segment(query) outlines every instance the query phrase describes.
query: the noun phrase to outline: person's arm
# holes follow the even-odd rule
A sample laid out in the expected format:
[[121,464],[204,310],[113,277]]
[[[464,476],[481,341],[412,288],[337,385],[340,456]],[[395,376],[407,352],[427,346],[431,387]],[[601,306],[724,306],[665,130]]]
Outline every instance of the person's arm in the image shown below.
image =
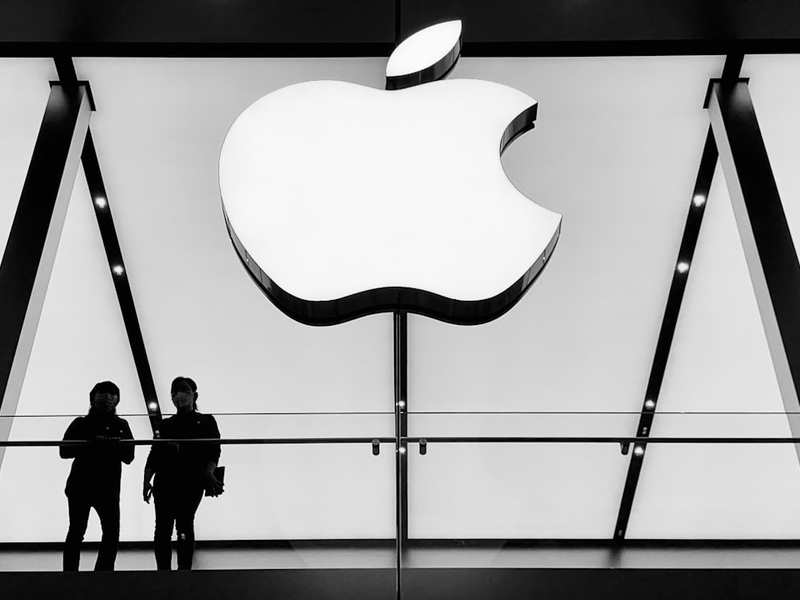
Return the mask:
[[[218,496],[224,492],[224,484],[214,476],[214,472],[217,467],[221,452],[221,448],[220,444],[209,444],[205,445],[207,449],[205,473],[204,473],[206,493],[210,496]],[[215,418],[211,415],[206,415],[207,420],[206,431],[204,437],[219,439],[221,436]]]
[[[134,458],[135,452],[135,447],[131,444],[121,444],[119,450],[120,460],[125,464],[131,464]],[[128,423],[123,418],[122,423],[122,440],[133,440],[133,436]]]
[[[77,441],[86,439],[86,433],[83,426],[83,417],[78,417],[69,425],[63,437],[63,441]],[[58,446],[61,459],[70,459],[75,458],[85,453],[87,448],[83,446],[67,445]]]
[[149,504],[153,489],[151,482],[155,472],[152,468],[146,466],[144,471],[143,492],[143,500]]
[[[159,457],[163,449],[154,444],[151,447],[146,463],[144,471],[143,488],[143,500],[149,504],[153,489],[151,482],[156,471],[156,467],[159,461]],[[160,438],[159,430],[154,431],[154,439]]]

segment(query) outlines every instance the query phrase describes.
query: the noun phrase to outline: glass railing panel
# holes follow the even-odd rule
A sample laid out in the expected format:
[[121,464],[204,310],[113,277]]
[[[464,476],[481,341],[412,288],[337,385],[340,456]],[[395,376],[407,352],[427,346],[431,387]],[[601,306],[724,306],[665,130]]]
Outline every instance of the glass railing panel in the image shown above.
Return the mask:
[[578,412],[548,411],[475,411],[468,412],[454,411],[449,412],[437,411],[410,411],[408,417],[408,434],[413,437],[462,436],[496,437],[509,436],[543,437],[574,436],[600,437],[607,436],[628,436],[635,432],[640,413],[592,411]]
[[800,503],[800,473],[797,446],[789,443],[710,443],[706,444],[649,444],[626,536],[631,539],[786,540],[797,539],[800,535],[800,517],[796,508]]
[[425,455],[420,454],[413,443],[409,447],[409,540],[435,540],[575,538],[603,539],[611,536],[620,494],[608,492],[622,489],[628,460],[621,453],[619,444],[473,443],[429,443]]
[[[593,565],[608,553],[602,545],[611,541],[630,461],[644,460],[626,537],[630,540],[788,540],[800,538],[800,519],[794,514],[800,499],[800,468],[788,421],[795,416],[782,413],[674,413],[657,414],[643,459],[624,446],[644,443],[629,436],[639,413],[585,414],[409,414],[407,542],[402,563],[408,567],[530,565],[532,547],[539,545],[538,564],[556,566],[565,560],[563,551],[543,552],[541,543],[586,542],[582,559]],[[231,415],[217,415],[223,437],[221,464],[227,466],[225,495],[204,499],[196,517],[197,569],[292,569],[343,568],[394,569],[396,563],[395,460],[392,414],[378,413],[343,415],[267,414]],[[0,548],[2,569],[61,570],[60,553],[68,522],[64,487],[71,461],[59,459],[57,443],[74,415],[46,416],[17,416],[0,470]],[[150,442],[148,418],[143,415],[126,415],[138,441],[133,465],[124,466],[121,487],[121,549],[118,570],[147,570],[155,567],[152,551],[153,507],[141,501],[141,479]],[[86,536],[89,548],[100,539],[100,526],[93,515]],[[90,552],[81,564],[88,570],[94,562]]]
[[222,436],[232,438],[302,438],[325,437],[394,437],[394,412],[368,412],[267,412],[237,413],[214,413]]
[[[595,437],[634,437],[642,413],[638,411],[538,411],[534,410],[504,411],[414,411],[408,412],[408,430],[411,437],[461,436],[474,437]],[[710,438],[727,437],[791,437],[792,428],[800,424],[800,412],[768,411],[711,411],[685,410],[667,411],[657,410],[654,414],[652,426],[648,434],[652,436]]]
[[[277,443],[222,441],[221,465],[226,466],[225,491],[220,497],[203,499],[195,517],[196,550],[193,569],[377,569],[392,574],[396,563],[395,540],[395,499],[394,442],[384,437],[376,455],[372,436],[357,438],[300,438]],[[64,488],[72,460],[60,460],[57,443],[46,446],[7,446],[0,473],[0,570],[55,571],[62,569],[61,554],[69,520]],[[133,464],[122,466],[120,547],[116,570],[155,570],[153,551],[154,503],[146,504],[142,497],[142,475],[150,441],[140,441]],[[92,512],[86,534],[81,570],[92,570],[101,533],[97,514]],[[385,576],[387,590],[376,590],[379,598],[394,595],[394,577]],[[60,431],[65,424],[56,419],[48,428]]]
[[208,539],[231,540],[315,540],[394,539],[394,471],[393,448],[387,446],[378,456],[374,456],[369,443],[356,444],[225,446],[222,462],[228,466],[225,496],[220,497],[221,502],[209,502],[206,508],[208,516],[200,526]]
[[[70,424],[78,417],[86,416],[86,413],[80,414],[19,414],[12,417],[0,417],[4,422],[12,421],[9,437],[9,441],[56,441],[61,440]],[[119,416],[128,422],[134,439],[145,440],[152,438],[152,430],[149,419],[145,414],[128,414],[120,411]]]
[[[623,457],[618,442],[539,443],[532,441],[517,444],[436,442],[428,440],[425,455],[420,455],[414,442],[409,444],[409,538],[403,558],[403,576],[418,583],[411,571],[422,568],[583,568],[651,567],[714,568],[724,567],[757,568],[766,564],[785,569],[798,555],[795,541],[800,535],[800,521],[796,509],[800,500],[800,471],[796,446],[789,435],[778,438],[691,438],[691,443],[672,437],[654,437],[647,445],[643,459],[632,452]],[[612,540],[628,464],[633,460],[645,460],[625,539],[617,543]],[[741,541],[756,541],[756,545],[741,546]],[[614,473],[610,465],[623,466]]]

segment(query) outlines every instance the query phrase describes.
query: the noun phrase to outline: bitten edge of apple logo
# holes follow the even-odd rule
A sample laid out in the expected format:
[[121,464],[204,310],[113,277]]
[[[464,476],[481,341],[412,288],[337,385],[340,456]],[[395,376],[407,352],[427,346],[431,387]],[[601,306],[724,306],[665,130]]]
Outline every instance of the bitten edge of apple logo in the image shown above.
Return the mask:
[[[308,300],[291,294],[275,282],[248,253],[231,223],[223,202],[222,209],[227,230],[238,257],[253,281],[282,312],[294,320],[308,325],[319,326],[335,325],[373,314],[398,311],[418,314],[456,325],[478,325],[497,319],[517,304],[543,271],[559,240],[561,228],[560,221],[544,250],[515,282],[499,294],[481,300],[457,300],[423,289],[395,286],[383,287],[362,291],[332,300]],[[387,67],[386,90],[400,90],[447,78],[456,65],[461,52],[461,21],[454,21],[431,26],[408,38],[395,49]],[[437,29],[457,25],[457,35],[452,46],[433,63],[418,69],[390,73],[392,59],[405,47],[412,45],[415,37]],[[501,137],[499,150],[500,156],[510,144],[521,135],[534,128],[538,106],[535,102],[509,123]]]

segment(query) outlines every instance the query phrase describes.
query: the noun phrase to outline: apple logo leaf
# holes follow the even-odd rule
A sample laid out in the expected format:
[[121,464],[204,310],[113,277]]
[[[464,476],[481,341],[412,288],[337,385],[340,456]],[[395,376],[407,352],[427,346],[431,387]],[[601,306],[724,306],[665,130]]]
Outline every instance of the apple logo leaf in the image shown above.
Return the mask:
[[389,58],[386,69],[386,90],[397,90],[446,78],[455,66],[460,54],[462,25],[460,20],[454,20],[433,25],[417,32],[399,44]]
[[431,27],[398,46],[387,67],[387,91],[341,81],[306,81],[273,91],[246,108],[229,128],[220,153],[219,180],[225,223],[238,256],[255,283],[281,311],[297,321],[313,325],[331,325],[379,312],[406,311],[457,324],[479,324],[498,318],[520,300],[549,261],[560,234],[561,216],[528,199],[508,180],[500,156],[513,140],[534,127],[538,103],[524,92],[493,82],[465,79],[442,79],[451,71],[459,55],[461,24],[456,21]]

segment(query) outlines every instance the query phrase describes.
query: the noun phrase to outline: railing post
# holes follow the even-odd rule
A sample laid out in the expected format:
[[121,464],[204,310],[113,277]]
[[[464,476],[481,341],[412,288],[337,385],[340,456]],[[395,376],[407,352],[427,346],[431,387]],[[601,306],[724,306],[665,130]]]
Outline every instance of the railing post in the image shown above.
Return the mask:
[[396,441],[396,538],[397,600],[401,599],[401,577],[403,565],[403,559],[408,539],[408,489],[407,414],[407,313],[400,311],[396,311],[393,316],[394,366],[395,433]]

